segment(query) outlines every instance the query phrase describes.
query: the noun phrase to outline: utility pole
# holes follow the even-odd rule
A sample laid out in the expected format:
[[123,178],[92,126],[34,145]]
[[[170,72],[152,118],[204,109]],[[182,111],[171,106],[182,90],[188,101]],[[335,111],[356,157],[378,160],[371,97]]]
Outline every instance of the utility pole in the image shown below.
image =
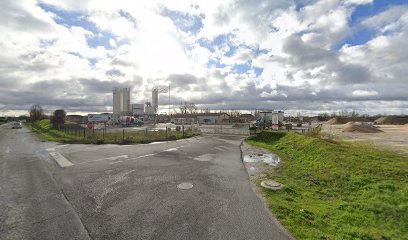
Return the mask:
[[169,117],[170,115],[170,83],[168,88],[169,92],[169,99],[168,100],[169,104],[168,109],[169,107]]

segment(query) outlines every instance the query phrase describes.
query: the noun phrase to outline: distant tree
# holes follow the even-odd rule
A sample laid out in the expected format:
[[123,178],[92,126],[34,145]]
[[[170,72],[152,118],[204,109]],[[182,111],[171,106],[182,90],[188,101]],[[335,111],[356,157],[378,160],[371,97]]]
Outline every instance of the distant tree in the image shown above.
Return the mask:
[[180,103],[178,108],[179,108],[181,114],[185,114],[187,113],[188,105],[187,107],[188,103],[184,101],[185,102],[182,102]]
[[44,112],[41,106],[37,104],[33,105],[32,105],[29,111],[30,119],[33,121],[37,121],[42,119],[44,115]]
[[21,115],[17,118],[20,120],[28,120],[29,118],[29,117],[25,115]]
[[54,126],[61,124],[64,124],[65,120],[66,112],[62,109],[57,109],[59,110],[55,110],[51,118],[50,117],[51,122],[53,125]]
[[179,108],[181,114],[194,114],[196,113],[198,109],[194,103],[190,102],[188,102],[184,101],[180,103],[178,108]]
[[201,113],[210,113],[210,112],[209,108],[203,108],[205,109],[201,109],[200,112]]
[[190,102],[191,103],[187,103],[187,110],[189,114],[195,114],[197,110],[197,108],[195,104]]

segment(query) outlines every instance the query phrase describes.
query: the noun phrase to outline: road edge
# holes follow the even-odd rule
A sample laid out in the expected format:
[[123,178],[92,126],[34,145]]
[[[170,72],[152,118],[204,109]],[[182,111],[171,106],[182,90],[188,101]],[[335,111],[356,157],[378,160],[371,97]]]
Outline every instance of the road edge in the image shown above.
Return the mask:
[[271,219],[285,235],[287,235],[288,239],[296,240],[293,236],[283,225],[276,217],[268,206],[268,204],[260,187],[252,180],[250,175],[249,170],[243,159],[244,155],[242,148],[245,140],[246,139],[242,140],[239,146],[240,152],[241,161],[244,166],[245,169],[247,174],[248,180],[250,182],[251,188],[252,190],[255,194],[261,201],[264,208],[268,213],[271,218]]

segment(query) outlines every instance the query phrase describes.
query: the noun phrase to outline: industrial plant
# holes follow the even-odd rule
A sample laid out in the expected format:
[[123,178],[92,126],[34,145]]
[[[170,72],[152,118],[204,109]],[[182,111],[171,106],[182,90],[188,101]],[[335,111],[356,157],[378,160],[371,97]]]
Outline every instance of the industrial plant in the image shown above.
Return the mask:
[[132,103],[132,105],[130,101],[131,97],[131,89],[127,88],[115,87],[112,92],[113,92],[113,122],[117,122],[121,120],[121,116],[129,116],[141,118],[147,115],[148,116],[156,115],[158,112],[159,99],[158,97],[159,93],[159,89],[157,87],[152,90],[151,101],[147,101],[143,104],[144,103]]

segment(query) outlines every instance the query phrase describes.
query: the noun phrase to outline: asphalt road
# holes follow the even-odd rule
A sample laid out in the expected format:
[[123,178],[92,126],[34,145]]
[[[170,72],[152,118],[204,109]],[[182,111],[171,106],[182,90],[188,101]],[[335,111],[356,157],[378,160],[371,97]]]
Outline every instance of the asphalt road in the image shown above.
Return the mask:
[[215,136],[207,136],[175,141],[141,145],[120,146],[116,145],[62,145],[39,141],[29,133],[27,129],[10,129],[3,125],[0,130],[0,239],[194,239],[289,239],[288,235],[274,221],[262,202],[252,190],[240,156],[241,137]]

